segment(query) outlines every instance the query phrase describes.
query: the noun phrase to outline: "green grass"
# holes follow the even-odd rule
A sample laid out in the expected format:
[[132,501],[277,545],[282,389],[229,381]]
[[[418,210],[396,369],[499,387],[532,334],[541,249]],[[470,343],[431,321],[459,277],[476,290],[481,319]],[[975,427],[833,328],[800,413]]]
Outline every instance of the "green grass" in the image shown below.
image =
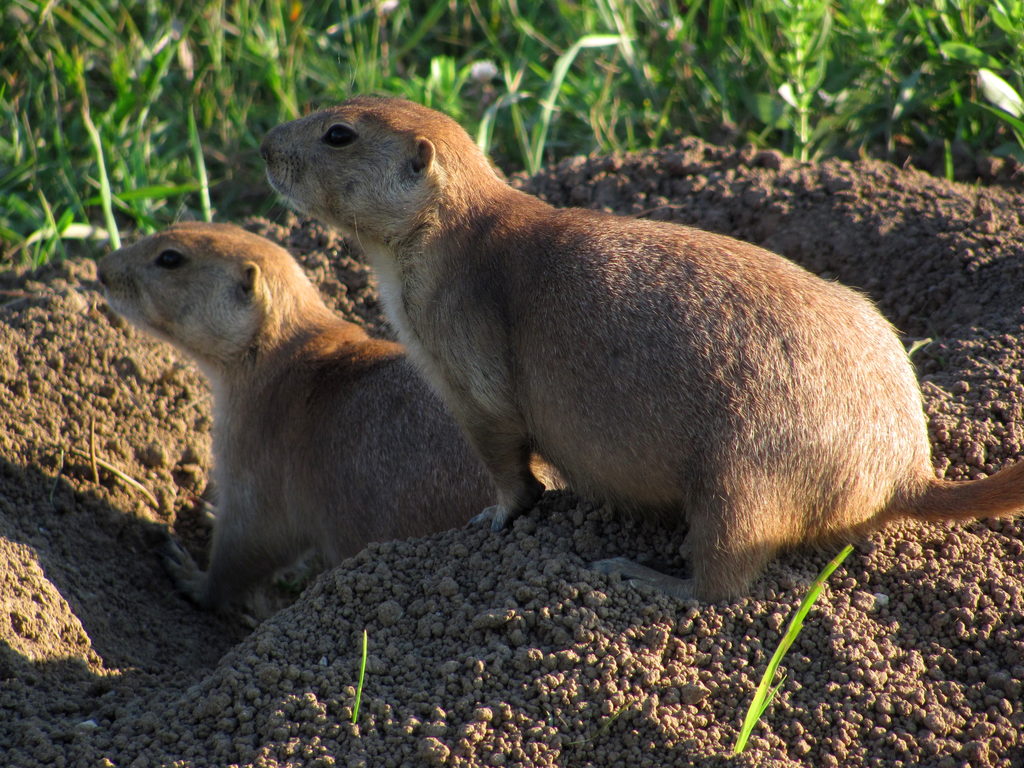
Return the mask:
[[356,693],[352,713],[351,722],[356,725],[361,703],[367,661],[368,643],[368,637],[367,630],[364,629],[362,637],[362,645],[361,656]]
[[221,0],[153,2],[7,0],[0,29],[0,229],[5,261],[39,263],[64,254],[69,242],[113,240],[122,229],[154,230],[181,216],[227,219],[270,211],[275,201],[264,182],[257,147],[266,129],[309,110],[364,91],[403,95],[452,114],[507,170],[532,169],[568,154],[630,150],[662,145],[681,135],[774,147],[801,158],[869,154],[893,159],[960,142],[974,150],[1024,157],[1024,0],[928,0],[917,4],[871,0],[698,0],[684,4],[658,0],[442,0],[301,2],[297,0]]
[[763,675],[749,707],[733,750],[736,755],[743,751],[754,728],[785,681],[784,675],[775,683],[775,677],[784,656],[802,629],[804,620],[820,595],[828,578],[853,550],[852,545],[848,545],[825,566],[815,579],[790,621]]

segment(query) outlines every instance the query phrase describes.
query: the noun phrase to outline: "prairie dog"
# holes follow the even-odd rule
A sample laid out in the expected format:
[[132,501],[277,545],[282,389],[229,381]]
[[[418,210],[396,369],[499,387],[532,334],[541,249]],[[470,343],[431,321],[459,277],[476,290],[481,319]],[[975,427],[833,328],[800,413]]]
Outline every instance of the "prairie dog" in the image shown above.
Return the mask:
[[493,483],[439,400],[408,363],[400,344],[369,338],[363,330],[330,311],[290,253],[267,240],[229,224],[179,224],[107,255],[98,270],[111,306],[141,328],[167,340],[195,359],[211,384],[214,397],[213,468],[218,500],[208,572],[202,573],[181,549],[168,563],[183,592],[203,607],[218,607],[243,595],[247,588],[310,549],[318,549],[331,565],[357,552],[370,541],[419,536],[462,524],[495,496]]
[[[498,489],[498,505],[484,513],[499,529],[535,502],[540,491],[525,459],[535,450],[579,493],[645,514],[687,521],[692,580],[651,579],[676,595],[715,600],[739,596],[776,551],[797,544],[847,540],[894,519],[959,520],[1009,514],[1024,508],[1024,462],[979,481],[952,483],[934,477],[920,389],[904,349],[889,323],[866,298],[756,246],[692,228],[580,209],[558,209],[506,185],[460,125],[436,111],[402,100],[360,97],[274,128],[261,144],[270,183],[298,209],[358,238],[379,276],[387,314],[425,376],[441,394],[489,467]],[[651,574],[626,565],[624,575],[643,578]]]

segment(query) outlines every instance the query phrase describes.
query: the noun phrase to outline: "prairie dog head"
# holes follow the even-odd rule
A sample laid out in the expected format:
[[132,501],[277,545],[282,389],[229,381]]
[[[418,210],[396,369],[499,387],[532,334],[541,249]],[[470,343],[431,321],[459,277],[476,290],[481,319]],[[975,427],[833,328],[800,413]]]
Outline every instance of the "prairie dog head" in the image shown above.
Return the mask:
[[299,211],[322,220],[358,238],[369,237],[387,245],[407,237],[442,214],[442,208],[454,209],[470,203],[482,186],[499,180],[486,158],[457,122],[434,110],[401,99],[359,97],[273,128],[260,145],[270,184]]
[[141,328],[168,341],[201,362],[227,367],[256,347],[265,347],[272,343],[299,313],[301,305],[324,308],[318,293],[289,253],[271,242],[230,224],[181,223],[108,254],[99,264],[99,277],[113,309]]

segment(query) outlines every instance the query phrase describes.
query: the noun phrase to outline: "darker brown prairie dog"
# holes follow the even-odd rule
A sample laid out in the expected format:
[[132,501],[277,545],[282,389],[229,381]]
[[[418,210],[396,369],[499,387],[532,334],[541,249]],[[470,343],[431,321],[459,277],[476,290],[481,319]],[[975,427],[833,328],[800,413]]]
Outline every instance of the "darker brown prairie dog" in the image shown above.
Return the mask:
[[242,595],[248,587],[311,548],[319,550],[331,565],[357,552],[369,541],[424,535],[461,524],[493,498],[493,484],[439,400],[409,365],[399,344],[369,338],[361,328],[331,313],[292,256],[272,242],[232,225],[183,223],[114,252],[101,261],[99,274],[112,307],[142,328],[170,342],[195,359],[211,383],[214,397],[214,470],[218,499],[209,569],[205,574],[180,553],[170,564],[182,590],[203,606],[216,607]]
[[[643,513],[686,520],[693,580],[671,586],[677,594],[711,600],[741,595],[769,558],[788,545],[845,540],[897,518],[955,520],[1014,513],[1024,507],[1024,462],[977,482],[949,483],[933,474],[919,386],[903,348],[890,325],[867,299],[756,246],[686,227],[577,209],[556,209],[503,183],[461,126],[438,112],[402,100],[360,97],[272,129],[262,144],[269,180],[296,208],[345,231],[360,241],[379,277],[387,313],[413,358],[445,399],[496,479],[499,504],[487,513],[499,528],[535,502],[540,489],[526,462],[532,450],[546,458],[580,493]],[[625,566],[626,576],[644,577],[643,569]]]

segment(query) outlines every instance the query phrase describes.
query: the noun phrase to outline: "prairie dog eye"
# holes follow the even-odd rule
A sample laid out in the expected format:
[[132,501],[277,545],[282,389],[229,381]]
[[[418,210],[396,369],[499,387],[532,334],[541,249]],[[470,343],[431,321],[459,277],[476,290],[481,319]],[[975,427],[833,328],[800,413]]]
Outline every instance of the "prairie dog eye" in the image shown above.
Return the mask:
[[175,269],[183,265],[187,258],[180,252],[174,249],[165,249],[155,259],[154,264],[158,267],[165,269]]
[[349,125],[342,123],[336,123],[331,126],[322,137],[322,141],[329,146],[337,148],[346,146],[355,141],[358,137],[358,133]]

